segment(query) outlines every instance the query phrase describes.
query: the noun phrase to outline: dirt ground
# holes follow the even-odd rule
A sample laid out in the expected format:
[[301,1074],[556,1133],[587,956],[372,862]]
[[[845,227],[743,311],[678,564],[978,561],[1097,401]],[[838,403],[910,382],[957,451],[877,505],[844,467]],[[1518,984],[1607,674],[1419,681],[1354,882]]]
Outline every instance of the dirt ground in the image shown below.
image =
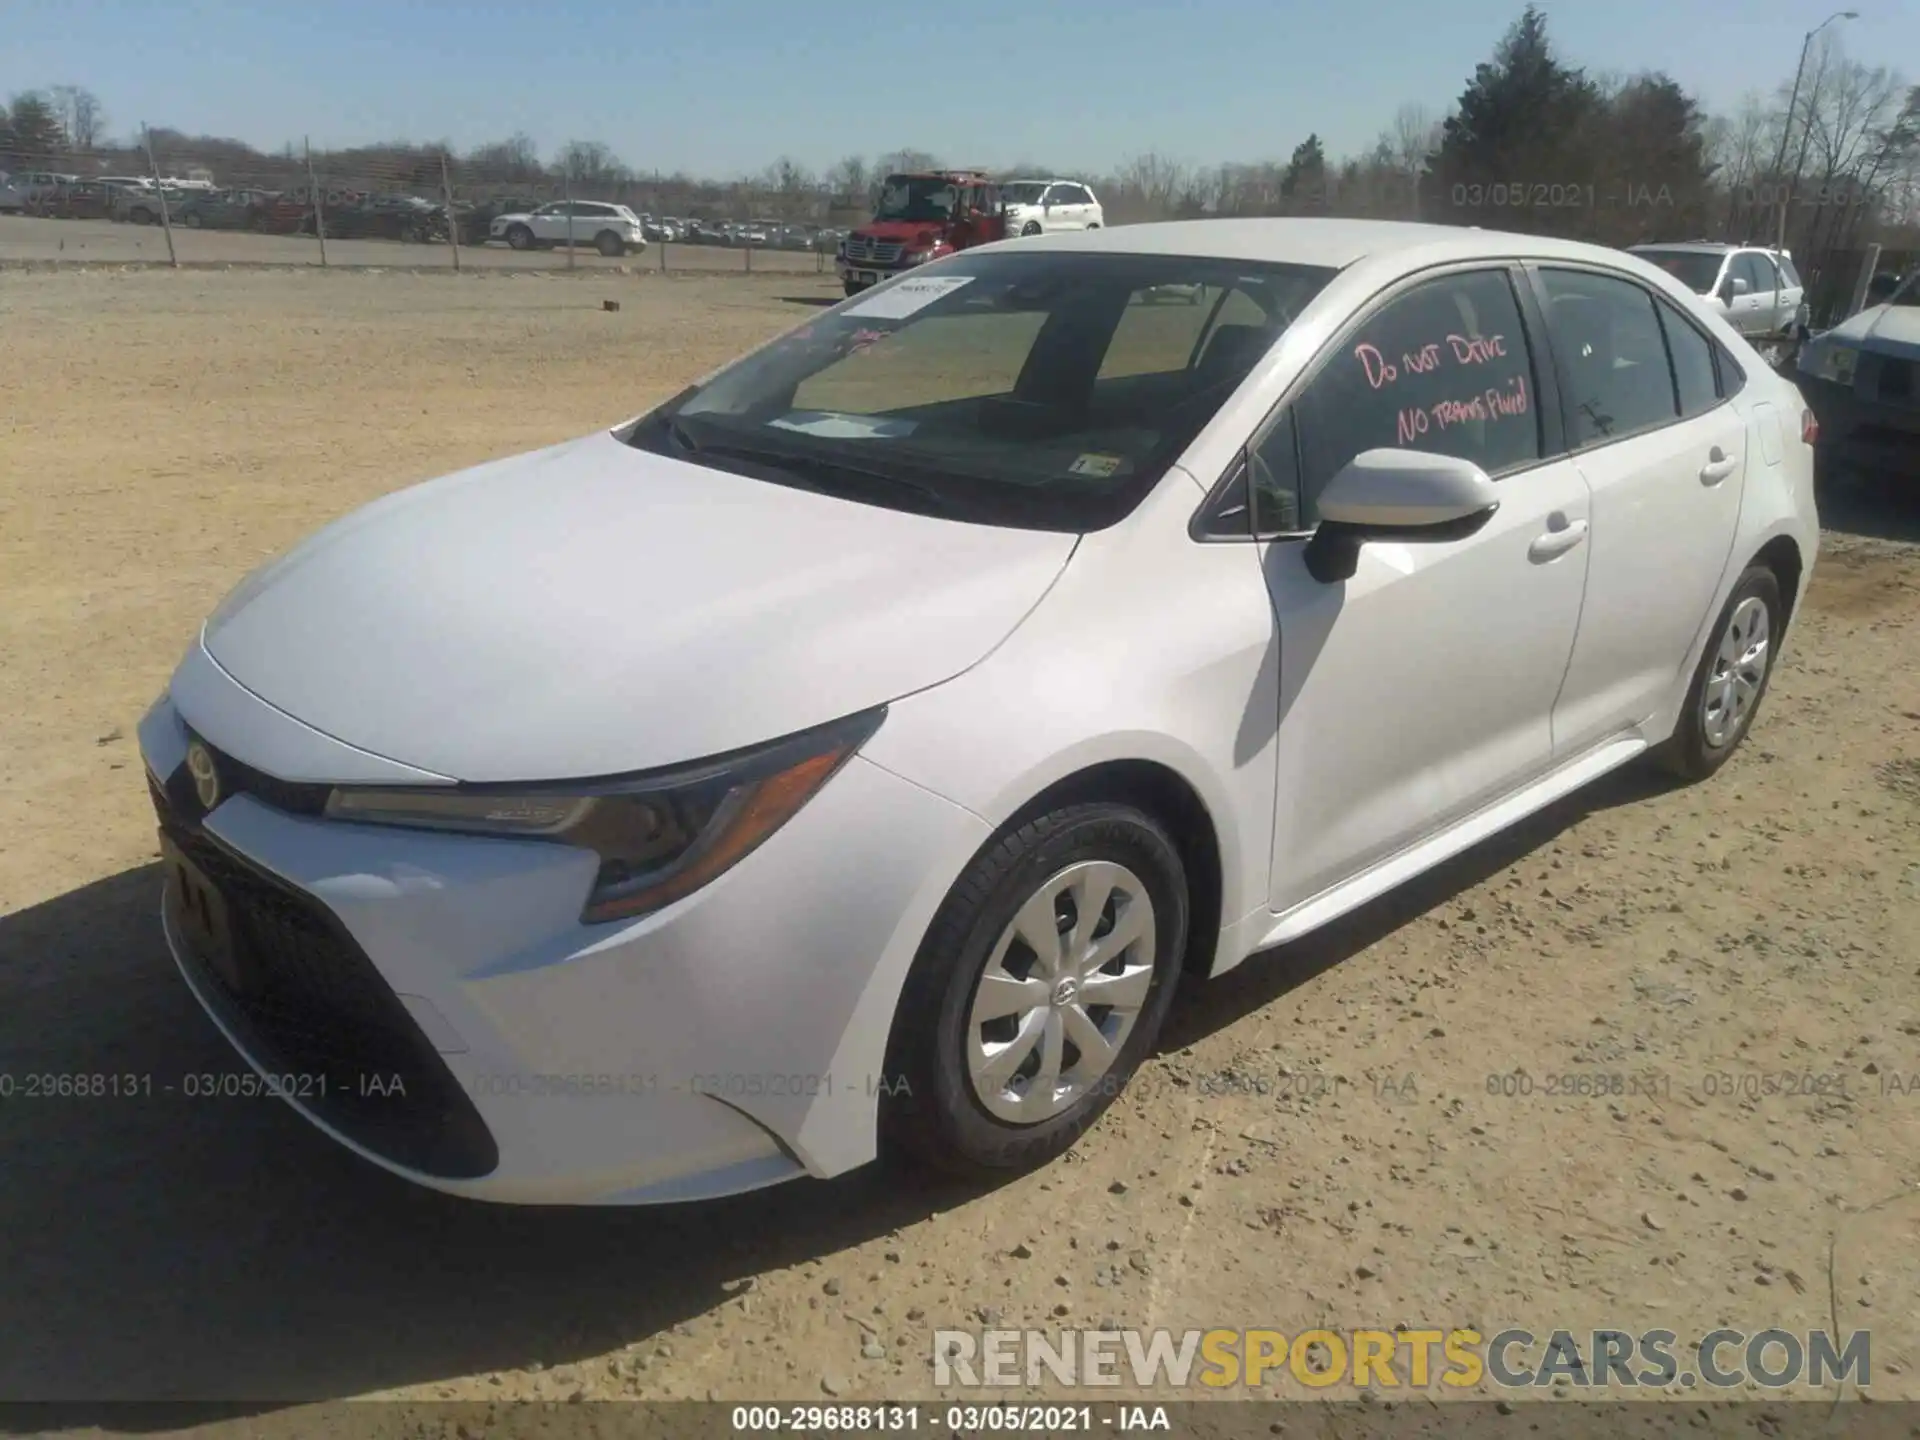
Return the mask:
[[132,732],[202,616],[245,571],[326,520],[397,486],[633,415],[835,293],[819,280],[138,271],[0,275],[0,1073],[151,1076],[150,1096],[0,1102],[0,1399],[230,1401],[267,1415],[284,1402],[345,1397],[870,1399],[929,1396],[935,1328],[1069,1326],[1669,1329],[1871,1327],[1875,1398],[1920,1398],[1920,702],[1920,525],[1915,509],[1835,502],[1811,593],[1750,743],[1715,781],[1681,791],[1621,773],[1363,913],[1184,999],[1164,1052],[1067,1161],[986,1193],[906,1183],[873,1171],[701,1207],[621,1212],[489,1208],[415,1189],[337,1149],[274,1099],[186,1099],[182,1078],[239,1068],[172,972],[156,930],[156,850]]

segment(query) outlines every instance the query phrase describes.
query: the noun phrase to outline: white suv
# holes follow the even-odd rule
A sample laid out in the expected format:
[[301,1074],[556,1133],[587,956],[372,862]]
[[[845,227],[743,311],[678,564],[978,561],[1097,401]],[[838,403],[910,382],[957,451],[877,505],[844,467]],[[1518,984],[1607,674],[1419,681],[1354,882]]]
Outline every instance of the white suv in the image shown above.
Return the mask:
[[1803,284],[1788,251],[1709,242],[1634,246],[1631,252],[1667,271],[1725,317],[1734,328],[1749,338],[1803,333],[1808,317]]
[[647,243],[639,216],[625,205],[584,201],[556,201],[529,212],[501,215],[490,222],[489,241],[503,241],[518,251],[563,246],[590,246],[606,256],[619,256],[630,250],[643,250]]
[[1014,180],[1001,186],[1007,217],[1006,234],[1010,237],[1048,232],[1099,229],[1104,223],[1102,208],[1091,189],[1082,182],[1055,180]]

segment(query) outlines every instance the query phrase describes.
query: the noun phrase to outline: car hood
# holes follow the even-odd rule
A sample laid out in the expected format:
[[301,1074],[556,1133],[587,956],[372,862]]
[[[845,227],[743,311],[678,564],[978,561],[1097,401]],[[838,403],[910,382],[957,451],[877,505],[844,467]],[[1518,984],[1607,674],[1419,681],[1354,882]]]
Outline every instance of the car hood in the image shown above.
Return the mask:
[[527,221],[532,218],[530,212],[515,212],[493,216],[489,224],[498,225],[510,222]]
[[1866,309],[1817,337],[1821,340],[1834,340],[1871,349],[1875,352],[1920,359],[1920,307],[1883,304]]
[[938,684],[973,666],[1003,640],[1044,595],[1074,550],[1074,535],[963,524],[829,497],[636,450],[605,433],[416,485],[345,517],[246,579],[209,619],[201,642],[222,670],[268,703],[340,742],[463,782],[563,779],[643,770],[712,756],[806,728]]

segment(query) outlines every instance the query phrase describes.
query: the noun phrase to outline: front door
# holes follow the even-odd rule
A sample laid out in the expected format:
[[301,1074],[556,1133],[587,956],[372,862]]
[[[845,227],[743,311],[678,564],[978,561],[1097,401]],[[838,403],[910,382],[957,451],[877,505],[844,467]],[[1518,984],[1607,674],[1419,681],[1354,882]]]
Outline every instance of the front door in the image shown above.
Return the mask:
[[[1327,352],[1305,390],[1257,442],[1254,471],[1265,533],[1293,534],[1269,541],[1263,562],[1280,634],[1281,718],[1270,904],[1279,913],[1290,910],[1543,773],[1552,760],[1552,711],[1576,633],[1585,586],[1588,486],[1542,425],[1535,357],[1507,269],[1465,270],[1423,281],[1389,298]],[[1454,542],[1368,543],[1351,580],[1327,586],[1306,573],[1303,554],[1319,491],[1354,454],[1380,447],[1422,449],[1472,459],[1499,483],[1501,506],[1478,534]]]

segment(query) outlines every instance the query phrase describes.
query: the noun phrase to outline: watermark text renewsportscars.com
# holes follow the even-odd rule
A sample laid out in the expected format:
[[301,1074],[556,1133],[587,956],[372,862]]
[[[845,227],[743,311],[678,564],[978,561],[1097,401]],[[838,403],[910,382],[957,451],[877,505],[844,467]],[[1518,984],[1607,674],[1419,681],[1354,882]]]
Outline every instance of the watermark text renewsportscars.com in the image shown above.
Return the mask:
[[1870,1332],[1716,1329],[1687,1344],[1673,1331],[1504,1329],[1488,1336],[1471,1328],[1401,1328],[1389,1329],[1311,1329],[1290,1333],[1274,1329],[1144,1330],[936,1330],[933,1339],[933,1379],[938,1386],[1000,1388],[1044,1385],[1218,1390],[1350,1387],[1361,1390],[1473,1389],[1487,1384],[1505,1390],[1568,1386],[1586,1389],[1737,1389],[1751,1384],[1769,1390],[1850,1382],[1862,1388],[1871,1384]]

